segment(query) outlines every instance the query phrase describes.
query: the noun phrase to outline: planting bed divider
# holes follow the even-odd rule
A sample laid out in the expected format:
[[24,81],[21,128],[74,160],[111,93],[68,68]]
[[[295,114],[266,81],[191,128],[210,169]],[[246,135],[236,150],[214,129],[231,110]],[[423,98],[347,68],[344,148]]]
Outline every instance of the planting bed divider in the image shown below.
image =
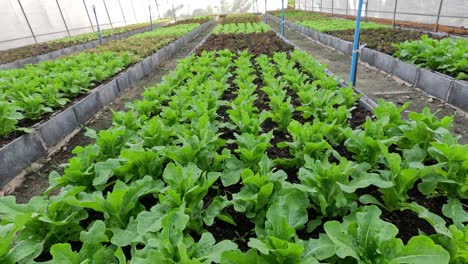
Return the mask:
[[[34,64],[39,62],[44,61],[52,60],[64,55],[68,55],[75,52],[94,48],[99,45],[99,40],[96,40],[72,46],[58,50],[40,55],[23,59],[17,60],[16,61],[0,65],[0,70],[6,70],[11,69],[20,68],[27,64]],[[103,38],[103,43],[114,40],[124,39],[134,35],[149,31],[151,27],[143,27],[136,29],[132,30],[122,33],[113,35]],[[154,25],[154,29],[166,26],[174,22],[170,22],[165,22]]]
[[119,94],[129,88],[157,67],[164,59],[173,55],[176,51],[214,23],[214,20],[210,20],[191,32],[179,38],[173,42],[125,70],[107,82],[95,88],[85,97],[66,109],[59,112],[48,120],[34,125],[32,128],[34,132],[20,136],[4,146],[0,148],[0,188],[4,186],[11,180],[36,161],[52,152],[61,142],[84,124],[104,106],[115,100]]
[[[400,60],[387,54],[368,48],[363,48],[361,51],[360,60],[393,76],[395,76],[439,99],[447,102],[465,111],[468,111],[468,82],[456,79],[447,75],[427,69],[418,67],[414,65]],[[317,41],[326,46],[331,47],[341,52],[350,56],[352,55],[352,43],[330,35],[316,31],[287,20],[285,20],[285,26],[297,31],[304,35],[309,37]],[[281,19],[273,15],[267,14],[268,18],[277,23],[281,23]]]

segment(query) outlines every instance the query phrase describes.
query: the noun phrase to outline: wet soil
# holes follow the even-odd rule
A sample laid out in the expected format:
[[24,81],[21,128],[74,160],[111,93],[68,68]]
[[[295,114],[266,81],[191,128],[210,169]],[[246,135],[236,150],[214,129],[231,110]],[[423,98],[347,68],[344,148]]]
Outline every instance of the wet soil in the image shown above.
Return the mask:
[[77,45],[82,43],[78,42],[69,42],[59,43],[52,42],[48,43],[39,43],[7,50],[0,51],[0,64],[4,64],[27,58],[41,55],[72,46]]
[[241,17],[227,17],[222,19],[220,23],[223,24],[242,23],[257,23],[262,21],[260,20],[262,20],[260,16],[243,16]]
[[228,49],[234,52],[246,50],[251,54],[255,55],[266,54],[271,55],[276,52],[292,51],[294,47],[281,40],[275,33],[270,31],[265,33],[235,34],[228,34],[212,35],[208,37],[204,44],[197,49],[196,54],[200,54],[203,50],[210,51]]

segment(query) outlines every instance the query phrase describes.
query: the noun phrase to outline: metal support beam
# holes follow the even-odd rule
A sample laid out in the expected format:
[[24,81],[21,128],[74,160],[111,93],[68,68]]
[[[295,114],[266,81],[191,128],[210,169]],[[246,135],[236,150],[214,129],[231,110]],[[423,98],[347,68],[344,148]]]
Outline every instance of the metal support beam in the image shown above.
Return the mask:
[[70,32],[65,20],[61,7],[58,1],[59,0],[56,0],[57,5],[62,19],[65,27],[69,37],[70,35],[71,37]]
[[284,7],[284,0],[282,0],[282,12],[281,27],[281,34],[284,38],[285,33],[284,35],[285,32],[284,31],[285,16]]
[[103,43],[102,36],[99,23],[96,10],[96,6],[94,5],[92,6],[95,17],[97,27],[99,42],[101,46]]
[[158,17],[160,20],[161,18],[159,10],[159,6],[157,0],[155,0],[155,4],[157,9]]
[[133,13],[135,18],[135,22],[138,23],[137,17],[136,14],[133,3],[133,0],[129,1],[131,2]]
[[95,32],[94,27],[92,23],[91,17],[88,10],[87,6],[85,2],[85,0],[83,0],[83,3],[88,17],[91,27],[93,31],[94,32]]
[[126,19],[124,14],[122,6],[120,0],[118,0],[118,2],[122,15],[124,20],[124,24],[127,25]]
[[349,5],[349,0],[347,0],[346,3],[346,15],[348,15]]
[[394,10],[393,12],[392,27],[395,27],[396,25],[396,16],[397,12],[398,0],[395,0]]
[[321,0],[320,3],[320,12],[323,12],[323,0]]
[[173,0],[172,2],[172,8],[174,19],[174,21],[177,21],[176,12],[175,10]]
[[334,15],[334,0],[332,0],[331,16],[333,17]]
[[113,26],[111,18],[109,13],[107,7],[105,0],[103,0],[104,5],[105,9],[106,12],[109,20],[109,22],[111,26],[112,29],[113,27]]
[[28,18],[27,17],[27,16],[21,3],[20,0],[18,0],[18,3],[24,16],[31,33],[33,38],[36,44],[37,43],[38,43],[35,35],[33,31],[30,23]]
[[440,18],[442,8],[443,4],[443,2],[445,1],[441,0],[440,1],[439,7],[436,20],[435,27],[434,31],[436,32],[438,31]]
[[365,5],[366,6],[365,11],[365,22],[368,22],[368,4],[369,0],[366,0]]
[[268,13],[267,8],[267,0],[265,0],[265,10],[264,23],[267,24],[267,11]]
[[149,5],[149,10],[150,24],[150,30],[153,31],[153,21],[151,11],[151,5]]
[[358,5],[358,11],[356,15],[356,22],[354,38],[353,47],[352,59],[352,63],[350,73],[350,78],[349,82],[354,86],[356,85],[357,65],[358,63],[359,49],[359,41],[360,31],[361,17],[363,2],[363,0],[359,0]]

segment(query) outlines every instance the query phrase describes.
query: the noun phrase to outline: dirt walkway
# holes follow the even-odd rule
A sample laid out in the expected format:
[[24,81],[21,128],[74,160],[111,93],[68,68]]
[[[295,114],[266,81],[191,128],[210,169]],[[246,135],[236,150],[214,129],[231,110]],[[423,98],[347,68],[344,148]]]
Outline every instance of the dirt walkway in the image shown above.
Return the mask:
[[[419,89],[405,85],[403,81],[397,80],[386,74],[374,68],[360,62],[357,73],[357,88],[373,100],[382,99],[401,105],[407,102],[411,102],[410,107],[406,110],[413,111],[420,111],[427,106],[433,111],[439,111],[437,115],[440,117],[448,115],[455,115],[454,128],[454,132],[462,136],[460,143],[468,143],[468,114],[462,110],[458,110],[436,98],[431,97]],[[331,48],[322,45],[302,34],[285,26],[285,37],[302,49],[310,53],[316,59],[323,64],[325,64],[330,71],[348,81],[351,62],[351,58]],[[268,22],[273,29],[278,32],[280,31],[280,25],[270,20]]]
[[[17,186],[7,186],[12,191],[7,191],[7,194],[15,195],[18,203],[27,203],[31,197],[39,195],[48,188],[48,175],[54,170],[61,173],[63,169],[60,165],[67,163],[69,159],[74,155],[70,152],[77,146],[83,146],[94,143],[94,140],[85,136],[86,129],[83,128],[66,144],[58,151],[53,155],[39,162],[35,168],[31,168],[31,171],[21,179],[15,179]],[[174,69],[179,59],[186,57],[203,39],[212,29],[213,25],[205,31],[180,49],[176,54],[162,63],[157,70],[146,76],[140,81],[122,94],[111,104],[103,109],[87,123],[86,127],[92,128],[97,131],[109,128],[112,124],[112,113],[111,109],[115,111],[123,110],[125,107],[125,103],[141,98],[141,94],[147,86],[149,87],[160,81],[162,77],[170,71]]]

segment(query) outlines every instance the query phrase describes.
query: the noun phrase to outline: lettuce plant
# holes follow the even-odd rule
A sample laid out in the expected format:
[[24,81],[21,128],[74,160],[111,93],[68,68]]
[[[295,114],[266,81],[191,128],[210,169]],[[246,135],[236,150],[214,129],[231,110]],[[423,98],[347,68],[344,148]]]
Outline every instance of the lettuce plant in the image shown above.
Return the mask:
[[372,185],[383,187],[390,187],[393,183],[381,179],[378,174],[366,172],[370,169],[370,165],[365,163],[356,164],[343,158],[337,163],[330,163],[326,158],[322,160],[315,160],[305,155],[305,164],[299,171],[298,176],[302,185],[307,186],[310,190],[308,194],[317,211],[320,211],[322,215],[331,217],[344,215],[348,212],[356,209],[358,197],[355,193],[357,189],[367,188]]
[[[429,237],[423,235],[414,237],[407,242],[406,246],[400,239],[396,238],[398,230],[395,226],[380,219],[381,211],[376,206],[364,207],[349,216],[344,217],[343,222],[333,221],[326,222],[324,226],[326,235],[320,237],[318,243],[324,247],[324,251],[318,251],[312,254],[324,260],[334,256],[343,259],[350,258],[360,263],[448,263],[450,257],[447,251],[440,246],[435,244]],[[312,238],[311,242],[317,243]]]
[[292,120],[287,129],[293,138],[293,142],[281,142],[277,145],[281,148],[288,147],[290,152],[294,157],[293,164],[303,164],[305,160],[305,156],[309,156],[318,159],[328,150],[332,149],[332,147],[325,138],[333,126],[316,120],[312,123],[306,123],[302,126],[298,121]]

